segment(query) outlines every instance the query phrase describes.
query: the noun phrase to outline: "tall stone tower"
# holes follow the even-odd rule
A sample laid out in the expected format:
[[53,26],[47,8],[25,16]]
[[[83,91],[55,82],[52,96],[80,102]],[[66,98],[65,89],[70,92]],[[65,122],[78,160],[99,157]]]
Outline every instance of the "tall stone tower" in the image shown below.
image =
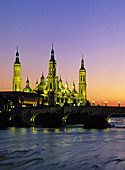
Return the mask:
[[49,66],[48,81],[48,91],[56,91],[57,89],[57,85],[58,77],[56,75],[56,62],[54,57],[54,53],[53,46],[52,44],[51,57],[51,58],[49,62]]
[[84,67],[84,63],[83,56],[82,54],[81,67],[79,71],[79,97],[81,105],[86,105],[86,71]]
[[54,53],[53,46],[52,44],[51,57],[51,58],[49,62],[49,71],[47,79],[48,79],[48,84],[47,82],[48,90],[48,101],[49,105],[55,105],[57,101],[57,87],[58,77],[56,75],[56,62],[54,57]]
[[14,68],[13,83],[13,91],[19,91],[17,92],[21,91],[22,87],[22,83],[21,72],[21,64],[19,60],[19,55],[18,48],[17,46],[16,59],[14,63]]

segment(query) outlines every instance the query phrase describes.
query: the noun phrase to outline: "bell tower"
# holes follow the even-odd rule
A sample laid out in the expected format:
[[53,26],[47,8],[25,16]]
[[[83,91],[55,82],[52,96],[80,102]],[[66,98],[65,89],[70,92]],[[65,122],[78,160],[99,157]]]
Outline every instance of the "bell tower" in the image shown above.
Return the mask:
[[16,59],[14,63],[14,68],[13,83],[13,91],[19,91],[17,92],[21,91],[22,87],[22,83],[21,72],[21,64],[19,60],[19,55],[18,48],[17,46]]
[[79,71],[79,94],[80,104],[82,105],[86,105],[86,71],[84,67],[84,63],[83,56],[82,54],[81,67]]
[[53,44],[52,43],[51,58],[49,62],[49,71],[47,79],[48,77],[48,85],[47,83],[48,87],[48,101],[49,105],[55,105],[57,101],[57,92],[56,94],[57,90],[57,86],[58,78],[56,75],[56,62],[54,56]]
[[49,66],[48,81],[48,91],[56,91],[57,89],[57,85],[58,77],[56,75],[56,62],[54,56],[53,44],[52,43],[51,57],[50,61],[49,62]]

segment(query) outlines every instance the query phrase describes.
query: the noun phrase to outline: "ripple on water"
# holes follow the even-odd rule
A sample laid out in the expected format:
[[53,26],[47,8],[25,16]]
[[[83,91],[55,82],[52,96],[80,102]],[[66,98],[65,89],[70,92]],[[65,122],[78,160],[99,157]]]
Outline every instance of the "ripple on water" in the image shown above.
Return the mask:
[[[97,170],[95,169],[104,170],[116,170],[114,169],[125,170],[125,151],[124,147],[125,139],[125,130],[121,129],[112,128],[107,130],[86,130],[82,128],[80,129],[73,127],[68,129],[68,126],[66,131],[60,131],[56,132],[53,130],[45,133],[42,128],[38,130],[35,134],[31,133],[31,130],[27,130],[25,134],[21,129],[14,130],[13,134],[11,133],[12,129],[8,129],[8,133],[2,133],[0,137],[1,137],[1,141],[5,141],[0,143],[0,169],[4,170],[8,169],[17,170],[37,169],[54,170],[73,170],[71,169],[80,170]],[[3,137],[4,140],[2,140],[2,135]]]
[[104,167],[105,167],[106,170],[110,169],[111,170],[119,170],[117,169],[122,170],[124,170],[125,168],[125,159],[121,159],[117,158],[116,159],[112,159],[111,161],[106,162]]

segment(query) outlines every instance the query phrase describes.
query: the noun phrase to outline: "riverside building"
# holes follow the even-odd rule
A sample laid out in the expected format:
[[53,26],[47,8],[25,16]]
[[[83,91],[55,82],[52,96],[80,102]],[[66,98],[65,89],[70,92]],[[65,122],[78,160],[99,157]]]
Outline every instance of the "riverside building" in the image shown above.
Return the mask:
[[[75,83],[73,82],[71,91],[68,86],[68,81],[66,80],[65,86],[63,86],[63,82],[60,75],[60,78],[58,78],[56,71],[56,61],[54,55],[54,51],[53,46],[52,44],[51,56],[49,62],[49,69],[48,76],[45,78],[42,72],[42,74],[39,84],[37,79],[34,89],[31,89],[30,87],[30,83],[28,78],[27,76],[26,86],[22,91],[22,86],[21,67],[21,63],[19,59],[19,55],[18,48],[17,49],[16,55],[16,59],[14,63],[14,67],[13,82],[13,92],[23,92],[24,96],[26,95],[24,94],[31,94],[35,93],[39,95],[41,99],[40,101],[36,100],[41,104],[46,105],[59,105],[61,106],[69,104],[69,105],[80,106],[80,105],[85,106],[87,102],[86,95],[86,70],[84,66],[84,62],[83,57],[82,55],[81,66],[79,70],[79,89],[77,93],[75,86]],[[30,101],[30,103],[35,104],[35,103]]]

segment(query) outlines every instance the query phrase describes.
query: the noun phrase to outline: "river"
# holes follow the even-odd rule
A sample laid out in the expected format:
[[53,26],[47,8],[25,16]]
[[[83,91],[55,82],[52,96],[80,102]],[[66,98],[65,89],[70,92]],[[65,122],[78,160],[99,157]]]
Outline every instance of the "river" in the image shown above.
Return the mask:
[[55,129],[39,128],[31,127],[33,128],[13,128],[15,127],[0,130],[0,169],[25,170],[58,170],[97,170],[95,169],[104,170],[124,170],[125,168],[125,118],[112,118],[108,121],[118,127],[103,129],[84,129],[82,125],[67,126],[66,128]]

